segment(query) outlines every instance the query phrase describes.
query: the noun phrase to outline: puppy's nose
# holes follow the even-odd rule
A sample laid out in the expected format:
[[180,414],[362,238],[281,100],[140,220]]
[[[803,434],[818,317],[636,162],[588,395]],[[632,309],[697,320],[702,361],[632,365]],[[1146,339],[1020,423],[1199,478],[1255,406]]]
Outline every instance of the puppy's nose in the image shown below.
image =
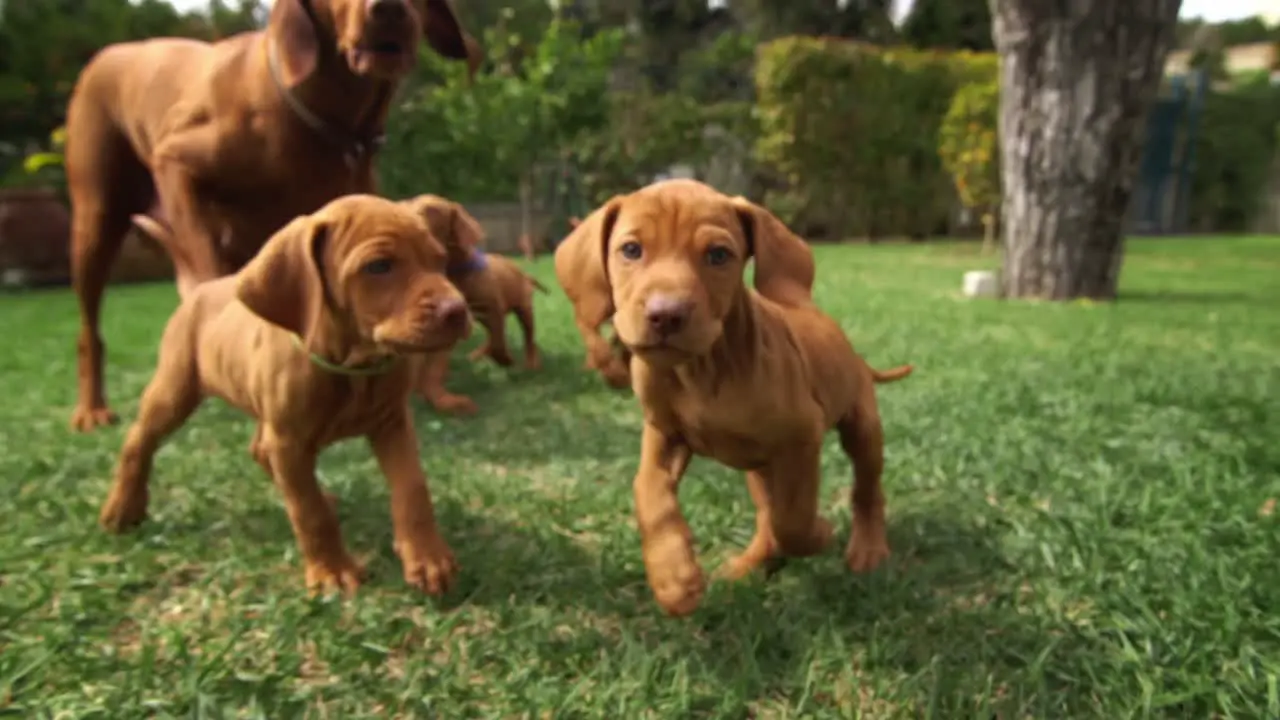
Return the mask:
[[679,332],[686,324],[691,314],[693,304],[687,300],[680,299],[662,295],[655,295],[647,299],[645,306],[645,317],[651,331],[662,337],[668,336]]
[[464,299],[452,297],[440,300],[435,309],[435,314],[441,324],[452,327],[461,327],[468,321],[468,309]]
[[407,14],[407,7],[404,0],[368,0],[367,11],[370,17],[376,20],[389,22],[403,20]]

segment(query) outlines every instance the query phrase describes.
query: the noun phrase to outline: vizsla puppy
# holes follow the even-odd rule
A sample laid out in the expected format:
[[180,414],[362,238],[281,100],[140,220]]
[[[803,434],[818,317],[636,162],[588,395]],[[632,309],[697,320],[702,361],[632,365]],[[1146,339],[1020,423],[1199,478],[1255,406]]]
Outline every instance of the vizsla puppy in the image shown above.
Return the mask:
[[614,308],[606,280],[593,269],[601,262],[598,243],[593,234],[600,221],[601,207],[584,221],[576,217],[568,218],[572,231],[555,249],[554,264],[557,279],[572,304],[577,329],[586,347],[585,368],[598,371],[609,386],[619,389],[631,387],[631,379],[629,370],[630,354],[616,337],[606,341],[599,328],[612,318]]
[[133,214],[150,213],[170,228],[166,250],[175,265],[179,293],[185,295],[196,283],[237,270],[256,254],[263,241],[297,215],[309,213],[342,194],[375,192],[373,157],[381,144],[388,109],[399,83],[415,64],[420,38],[445,57],[468,60],[473,73],[480,60],[478,44],[461,30],[447,0],[274,0],[267,27],[212,43],[166,38],[116,44],[103,49],[82,70],[69,102],[67,114],[66,173],[72,208],[72,277],[82,316],[78,347],[78,402],[71,419],[72,428],[85,431],[117,419],[107,405],[102,377],[104,349],[99,330],[101,296]]
[[[838,324],[821,312],[810,299],[815,266],[809,247],[766,210],[742,198],[730,198],[695,180],[668,180],[612,200],[585,219],[571,240],[578,259],[577,300],[596,310],[611,308],[617,335],[630,351],[633,388],[645,413],[640,462],[634,481],[635,508],[648,580],[657,601],[672,616],[693,612],[704,590],[703,574],[695,557],[692,534],[680,510],[675,490],[695,453],[744,471],[756,511],[756,532],[748,547],[723,568],[725,577],[742,577],[776,555],[802,556],[820,553],[833,537],[830,523],[818,514],[819,460],[824,434],[834,427],[855,469],[853,531],[844,555],[850,571],[868,572],[888,556],[881,477],[883,436],[873,384],[906,377],[912,366],[877,372],[857,355]],[[743,286],[744,267],[750,258],[755,259],[755,292]]]
[[240,272],[192,287],[169,321],[160,343],[157,368],[141,399],[137,419],[126,435],[109,496],[101,509],[100,523],[115,532],[140,523],[146,517],[151,460],[162,442],[189,418],[206,396],[217,396],[259,420],[250,451],[279,487],[305,562],[306,583],[313,589],[355,590],[361,579],[361,566],[347,554],[331,503],[321,491],[314,471],[318,453],[341,438],[366,436],[389,484],[395,544],[407,582],[433,594],[444,592],[457,570],[451,551],[437,528],[432,501],[421,465],[408,396],[427,353],[445,353],[469,333],[470,323],[463,298],[445,277],[446,253],[417,216],[392,202],[368,195],[349,195],[331,202],[313,215],[299,217],[280,230]]
[[[459,288],[475,318],[486,329],[486,342],[468,356],[473,362],[487,355],[500,366],[508,367],[514,364],[504,335],[507,314],[514,314],[522,329],[524,341],[524,367],[532,370],[541,367],[540,354],[534,338],[533,289],[548,292],[544,285],[527,274],[512,259],[482,252],[483,231],[479,223],[460,204],[436,195],[424,194],[403,202],[424,217],[435,236],[443,242],[449,254],[448,278]],[[477,410],[474,400],[450,392],[443,386],[448,369],[448,356],[441,356],[426,369],[421,386],[422,395],[439,411],[460,414],[474,414]]]

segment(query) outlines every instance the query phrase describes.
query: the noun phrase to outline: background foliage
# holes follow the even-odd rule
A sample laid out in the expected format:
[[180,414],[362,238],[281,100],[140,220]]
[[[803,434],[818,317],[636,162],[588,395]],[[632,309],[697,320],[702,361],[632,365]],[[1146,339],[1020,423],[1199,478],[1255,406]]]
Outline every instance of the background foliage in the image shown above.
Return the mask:
[[[543,0],[471,0],[456,5],[463,22],[484,44],[487,61],[472,83],[460,67],[426,51],[392,114],[388,147],[379,162],[384,191],[395,196],[435,191],[468,202],[517,200],[523,180],[539,203],[582,209],[681,166],[765,202],[811,237],[926,236],[969,229],[956,224],[956,208],[999,186],[994,163],[973,163],[994,146],[995,65],[986,0],[918,0],[900,28],[888,22],[888,1],[796,4],[738,0],[710,9],[703,0],[636,3],[629,0],[563,0],[554,9]],[[213,39],[260,25],[266,1],[214,2],[203,12],[180,14],[162,0],[8,0],[0,24],[0,185],[61,185],[56,163],[33,175],[22,168],[23,157],[53,150],[49,134],[62,124],[66,100],[80,67],[97,49],[111,42],[162,35]],[[1208,96],[1197,136],[1189,226],[1198,231],[1247,229],[1258,214],[1275,158],[1280,102],[1265,73],[1253,79],[1222,79]],[[1196,21],[1179,23],[1179,45],[1209,55],[1233,44],[1280,41],[1280,30],[1255,19],[1211,25]]]

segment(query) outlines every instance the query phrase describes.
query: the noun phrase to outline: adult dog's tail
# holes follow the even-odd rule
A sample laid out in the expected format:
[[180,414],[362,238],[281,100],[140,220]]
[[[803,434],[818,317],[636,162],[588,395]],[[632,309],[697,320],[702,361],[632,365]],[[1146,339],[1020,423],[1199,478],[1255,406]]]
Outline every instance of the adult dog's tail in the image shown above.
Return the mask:
[[155,242],[172,257],[177,253],[181,254],[181,248],[174,245],[172,232],[166,224],[148,215],[139,213],[131,215],[131,220],[136,229]]
[[882,371],[869,366],[874,382],[878,384],[889,383],[900,380],[910,375],[914,368],[913,365],[905,364],[886,370]]
[[169,257],[174,266],[178,293],[180,298],[185,298],[196,284],[190,280],[190,273],[184,270],[193,264],[187,254],[187,250],[181,243],[177,242],[172,230],[166,223],[147,214],[133,214],[130,219],[139,234],[154,241]]

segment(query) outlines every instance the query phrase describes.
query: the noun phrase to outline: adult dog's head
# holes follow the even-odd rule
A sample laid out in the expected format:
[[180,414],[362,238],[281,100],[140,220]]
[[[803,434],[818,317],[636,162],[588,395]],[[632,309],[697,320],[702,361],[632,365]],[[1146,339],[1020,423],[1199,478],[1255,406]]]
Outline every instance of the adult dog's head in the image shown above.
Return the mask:
[[326,58],[343,62],[357,76],[396,80],[407,74],[415,64],[419,42],[423,39],[442,57],[467,61],[473,73],[481,60],[479,44],[462,30],[448,0],[275,0],[267,30],[280,45],[282,60],[289,76],[296,80],[309,76]]
[[461,271],[471,266],[475,253],[483,243],[483,230],[479,223],[461,204],[440,196],[431,194],[423,194],[401,202],[421,217],[427,224],[434,236],[441,241],[447,251],[449,272]]
[[556,250],[557,275],[571,300],[585,316],[611,316],[617,335],[625,346],[643,360],[670,365],[707,353],[723,333],[724,321],[746,291],[743,279],[747,261],[755,258],[755,287],[762,296],[783,304],[809,302],[816,269],[810,248],[767,210],[740,197],[731,198],[702,183],[684,179],[658,182],[628,195],[615,197],[584,219]]
[[237,281],[237,297],[255,314],[308,340],[323,330],[335,332],[368,354],[445,351],[470,334],[471,322],[461,293],[445,278],[446,252],[417,215],[397,203],[370,195],[347,195],[331,202],[312,215],[300,216],[278,231],[240,272]]

